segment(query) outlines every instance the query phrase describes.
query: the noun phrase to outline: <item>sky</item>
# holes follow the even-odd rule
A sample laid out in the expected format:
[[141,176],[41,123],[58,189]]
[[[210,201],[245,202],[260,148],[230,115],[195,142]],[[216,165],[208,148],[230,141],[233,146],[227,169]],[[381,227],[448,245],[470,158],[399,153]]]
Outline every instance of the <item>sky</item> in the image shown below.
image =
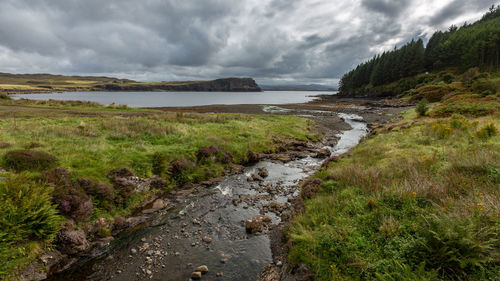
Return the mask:
[[426,41],[434,31],[447,29],[452,24],[459,25],[479,19],[495,1],[491,0],[139,0],[0,0],[0,72],[19,73],[46,73],[76,75],[101,75],[145,81],[169,81],[214,79],[224,77],[254,77],[259,84],[312,84],[336,85],[344,73],[376,54],[419,38]]

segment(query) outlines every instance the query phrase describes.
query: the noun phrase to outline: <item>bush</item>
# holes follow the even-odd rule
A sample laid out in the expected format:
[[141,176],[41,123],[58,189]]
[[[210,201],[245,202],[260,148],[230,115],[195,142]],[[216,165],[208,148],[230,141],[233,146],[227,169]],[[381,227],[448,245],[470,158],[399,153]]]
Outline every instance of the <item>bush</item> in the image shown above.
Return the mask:
[[464,218],[456,217],[432,215],[425,218],[421,226],[417,228],[416,238],[413,244],[406,249],[404,254],[411,263],[418,264],[424,263],[427,270],[437,270],[441,276],[446,276],[449,278],[460,279],[477,271],[493,265],[500,257],[498,252],[499,240],[493,228],[482,227],[478,219],[473,217]]
[[163,177],[166,171],[167,167],[167,158],[166,154],[159,152],[157,152],[152,155],[152,173],[161,177]]
[[498,134],[498,130],[497,129],[493,123],[490,123],[481,128],[476,134],[478,138],[485,140]]
[[418,103],[416,107],[416,111],[419,116],[425,116],[427,113],[429,106],[428,108],[428,103],[427,99],[424,98]]
[[12,99],[9,95],[5,94],[1,93],[3,94],[0,94],[0,100],[12,100]]
[[213,145],[212,145],[208,147],[200,147],[197,152],[196,157],[198,161],[199,162],[208,160],[212,158],[218,153],[219,153],[219,149],[217,146]]
[[43,174],[42,179],[46,181],[55,188],[52,195],[52,201],[56,204],[59,211],[63,214],[73,219],[78,222],[83,221],[88,221],[93,212],[93,203],[91,199],[80,185],[90,189],[93,183],[88,180],[81,180],[75,184],[71,181],[71,176],[68,170],[61,168],[57,168]]
[[25,150],[14,150],[6,153],[3,158],[3,167],[17,172],[26,171],[42,171],[47,170],[55,166],[58,161],[56,157],[47,153],[41,151]]
[[57,213],[56,206],[52,205],[50,193],[51,189],[46,186],[35,183],[25,175],[16,175],[9,178],[4,182],[0,182],[0,243],[6,243],[22,241],[23,242],[29,239],[43,241],[52,241],[59,230],[59,226],[62,219]]

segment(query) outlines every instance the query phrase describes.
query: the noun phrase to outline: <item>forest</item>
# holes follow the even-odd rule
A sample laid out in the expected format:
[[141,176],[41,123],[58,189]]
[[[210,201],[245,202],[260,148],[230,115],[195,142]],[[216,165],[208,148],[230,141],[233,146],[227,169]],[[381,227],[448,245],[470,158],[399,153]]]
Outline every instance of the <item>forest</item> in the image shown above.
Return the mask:
[[[459,28],[453,25],[446,31],[438,31],[433,34],[425,47],[422,39],[414,40],[397,49],[375,56],[344,75],[341,79],[339,87],[340,95],[348,96],[355,95],[368,96],[372,95],[387,96],[400,94],[394,91],[388,91],[379,87],[407,77],[411,77],[424,72],[435,72],[445,70],[451,70],[457,73],[462,73],[473,67],[477,67],[482,71],[489,71],[494,72],[500,70],[500,6],[492,6],[486,14],[478,21],[471,24],[465,23]],[[412,88],[416,85],[409,85],[408,88]]]

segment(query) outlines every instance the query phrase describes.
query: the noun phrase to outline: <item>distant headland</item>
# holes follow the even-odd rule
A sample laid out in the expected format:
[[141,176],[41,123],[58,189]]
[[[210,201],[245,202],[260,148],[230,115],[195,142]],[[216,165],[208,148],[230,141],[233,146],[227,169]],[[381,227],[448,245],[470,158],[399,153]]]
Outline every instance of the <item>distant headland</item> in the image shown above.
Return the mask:
[[25,93],[45,93],[75,91],[190,91],[209,92],[213,91],[242,92],[258,92],[262,90],[253,78],[224,78],[207,81],[139,82],[127,79],[121,79],[109,77],[85,76],[70,76],[46,74],[16,74],[0,73],[0,92],[16,94]]

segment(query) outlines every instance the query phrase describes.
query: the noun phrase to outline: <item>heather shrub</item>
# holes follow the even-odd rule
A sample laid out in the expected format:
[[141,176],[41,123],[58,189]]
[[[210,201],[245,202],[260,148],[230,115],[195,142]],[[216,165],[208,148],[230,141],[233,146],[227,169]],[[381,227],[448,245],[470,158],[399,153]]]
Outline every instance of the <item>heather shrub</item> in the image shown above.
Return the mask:
[[[71,218],[78,222],[83,221],[88,221],[93,211],[93,202],[82,187],[80,187],[79,183],[75,184],[71,181],[69,172],[65,169],[60,168],[44,173],[43,177],[47,182],[55,188],[52,195],[52,201],[56,204],[59,211],[66,216]],[[89,181],[85,181],[85,184],[89,185]],[[81,182],[82,186],[83,182]]]
[[229,152],[225,151],[221,153],[217,156],[217,161],[221,163],[226,164],[232,163],[233,159],[233,155]]
[[47,153],[41,151],[25,150],[14,150],[8,152],[3,156],[2,163],[3,167],[17,172],[26,171],[42,171],[47,170],[55,166],[57,162],[57,158],[54,156]]
[[121,168],[119,168],[111,170],[107,175],[108,178],[112,181],[113,181],[117,178],[122,178],[134,176],[134,174],[129,168],[123,167]]
[[190,161],[185,159],[180,159],[182,160],[177,160],[171,163],[169,170],[169,175],[177,182],[181,184],[187,182],[189,179],[187,173],[188,171],[194,167],[194,163]]
[[247,155],[247,161],[246,161],[248,164],[255,163],[259,161],[259,158],[257,154],[251,150],[248,150]]
[[218,154],[220,150],[219,149],[217,146],[213,145],[212,145],[208,147],[200,147],[197,152],[196,155],[197,161],[200,162],[209,160],[214,158],[216,154]]

